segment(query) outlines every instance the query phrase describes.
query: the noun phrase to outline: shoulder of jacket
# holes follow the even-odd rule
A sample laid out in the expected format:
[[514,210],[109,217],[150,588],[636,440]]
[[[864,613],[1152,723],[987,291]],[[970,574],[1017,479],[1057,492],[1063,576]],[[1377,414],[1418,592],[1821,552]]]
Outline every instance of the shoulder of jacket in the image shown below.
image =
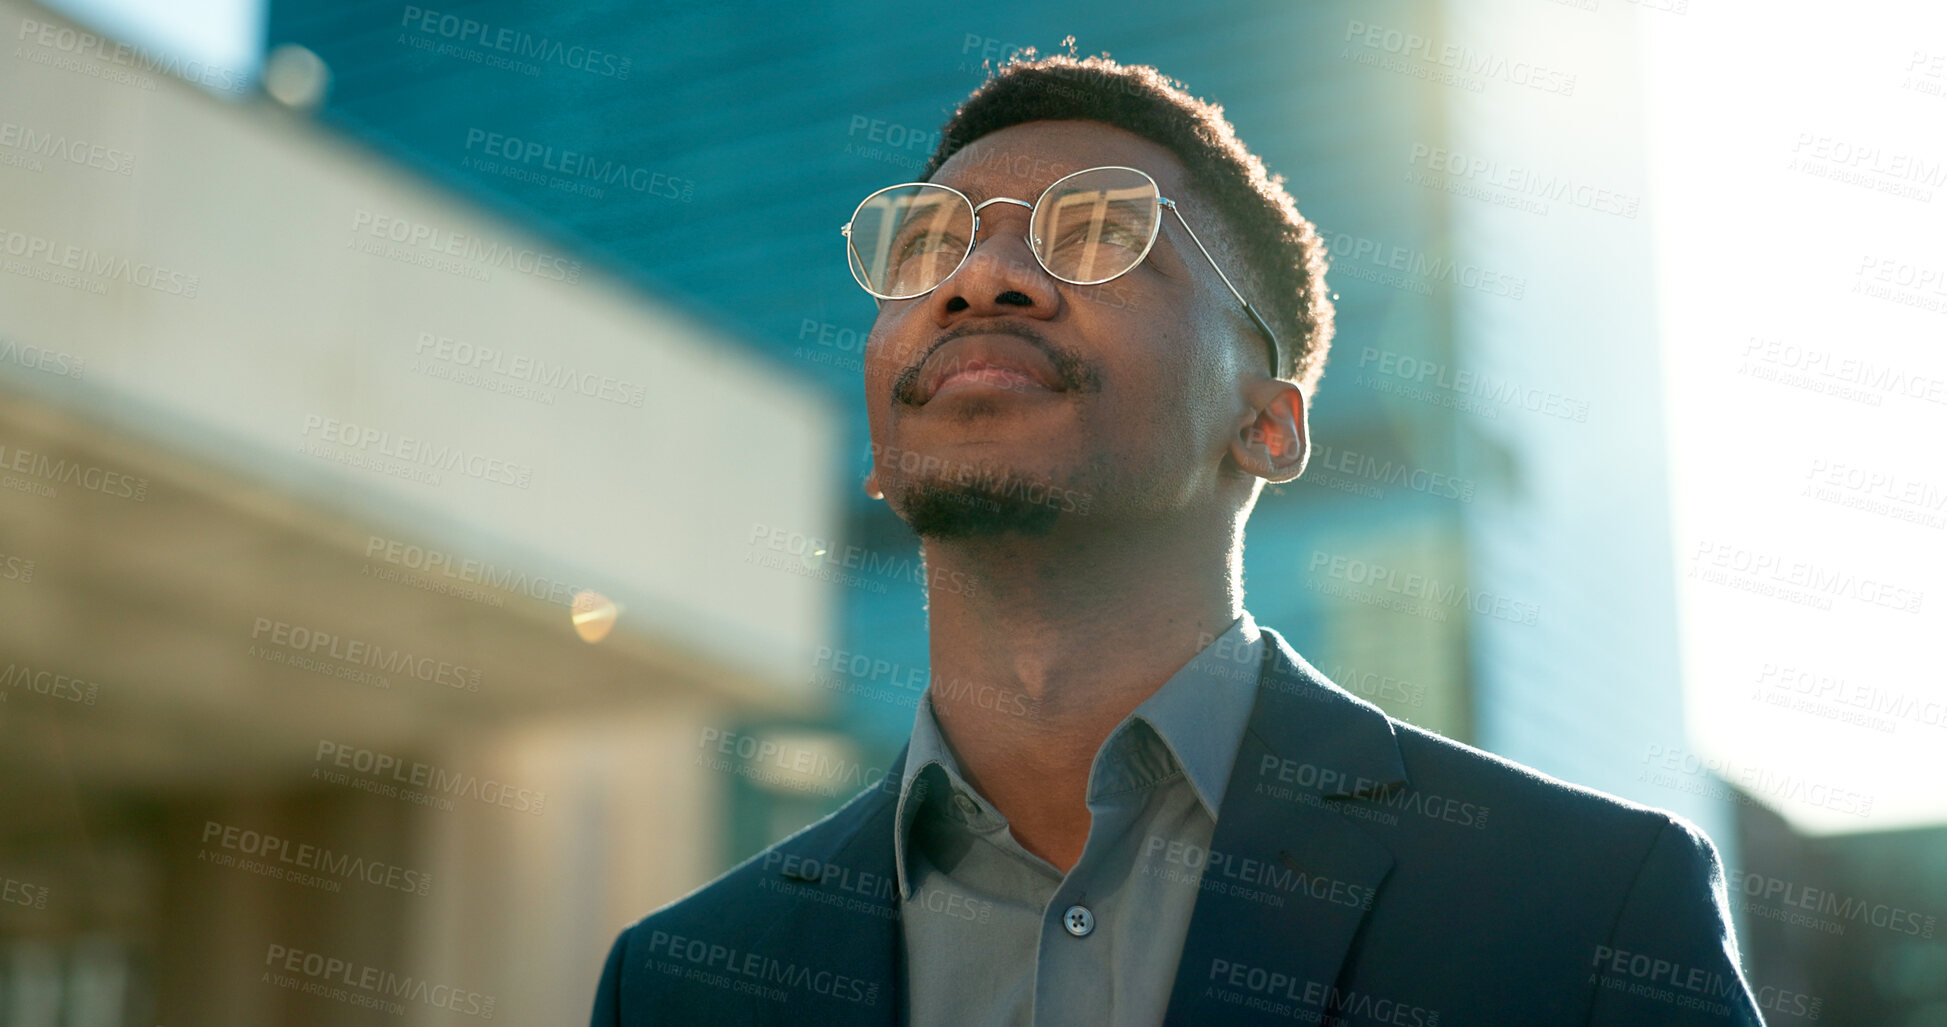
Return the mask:
[[[730,924],[764,915],[762,903],[752,902],[753,896],[764,890],[768,881],[791,869],[791,864],[807,860],[824,860],[844,845],[879,812],[880,803],[891,804],[897,798],[876,783],[860,791],[838,809],[751,856],[710,881],[652,911],[630,926],[630,931],[692,921],[706,917],[712,925]],[[890,834],[884,841],[891,847]]]
[[1569,782],[1503,756],[1463,743],[1393,718],[1394,731],[1414,789],[1453,789],[1509,810],[1525,808],[1559,817],[1570,817],[1586,825],[1650,841],[1674,824],[1701,837],[1696,828],[1677,814],[1590,787]]

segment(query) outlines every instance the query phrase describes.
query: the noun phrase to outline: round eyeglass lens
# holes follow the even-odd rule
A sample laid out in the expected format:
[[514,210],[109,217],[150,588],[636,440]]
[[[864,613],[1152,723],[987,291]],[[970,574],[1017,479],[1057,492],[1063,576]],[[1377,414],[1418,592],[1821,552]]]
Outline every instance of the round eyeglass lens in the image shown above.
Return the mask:
[[919,295],[939,285],[956,270],[970,249],[974,216],[966,198],[944,187],[913,183],[882,190],[867,198],[855,213],[848,234],[848,251],[853,275],[866,290],[884,298],[903,299]]
[[1100,168],[1081,172],[1056,182],[1041,199],[1034,212],[1031,228],[1036,254],[1054,276],[1075,284],[1099,284],[1126,272],[1142,260],[1154,240],[1160,221],[1159,193],[1153,181],[1141,172],[1123,168]]

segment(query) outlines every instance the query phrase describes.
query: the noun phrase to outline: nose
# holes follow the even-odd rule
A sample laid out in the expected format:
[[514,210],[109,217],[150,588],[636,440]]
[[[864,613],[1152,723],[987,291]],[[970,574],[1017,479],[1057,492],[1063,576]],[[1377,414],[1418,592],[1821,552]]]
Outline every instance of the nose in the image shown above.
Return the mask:
[[975,248],[958,270],[928,296],[928,310],[942,328],[968,318],[991,316],[1027,316],[1050,320],[1057,312],[1062,299],[1055,281],[1038,262],[1028,244],[1029,211],[1010,204],[996,204],[981,213]]

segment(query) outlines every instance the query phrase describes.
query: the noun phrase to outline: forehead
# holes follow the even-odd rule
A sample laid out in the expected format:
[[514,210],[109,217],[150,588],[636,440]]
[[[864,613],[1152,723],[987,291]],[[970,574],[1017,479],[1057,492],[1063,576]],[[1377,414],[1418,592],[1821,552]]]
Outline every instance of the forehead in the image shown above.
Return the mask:
[[1187,173],[1173,152],[1157,143],[1120,128],[1090,120],[1030,121],[990,133],[968,144],[946,161],[930,180],[962,191],[977,203],[999,195],[1032,201],[1049,185],[1065,175],[1088,168],[1110,165],[1134,167],[1154,177],[1164,196],[1182,196]]

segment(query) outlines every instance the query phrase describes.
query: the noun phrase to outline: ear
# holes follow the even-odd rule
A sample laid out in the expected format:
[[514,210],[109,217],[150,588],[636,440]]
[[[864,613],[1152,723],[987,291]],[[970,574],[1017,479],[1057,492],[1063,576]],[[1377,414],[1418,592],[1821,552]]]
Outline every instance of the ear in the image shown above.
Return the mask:
[[1241,469],[1275,484],[1294,480],[1302,474],[1309,456],[1309,435],[1306,399],[1297,386],[1282,379],[1262,378],[1246,386],[1245,394],[1249,415],[1230,442],[1229,454]]
[[877,483],[876,465],[873,470],[869,471],[863,482],[864,491],[872,500],[883,500],[884,496]]

